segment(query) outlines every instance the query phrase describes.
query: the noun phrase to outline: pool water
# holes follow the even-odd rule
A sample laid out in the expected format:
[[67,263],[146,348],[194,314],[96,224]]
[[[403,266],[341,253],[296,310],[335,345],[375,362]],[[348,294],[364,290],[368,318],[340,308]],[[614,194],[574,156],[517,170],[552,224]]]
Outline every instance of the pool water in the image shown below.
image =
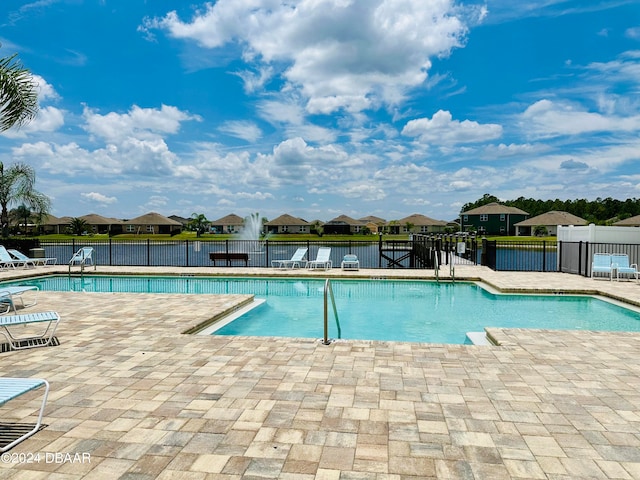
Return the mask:
[[[377,280],[331,280],[339,318],[336,322],[329,302],[329,336],[332,338],[465,344],[466,332],[481,332],[487,327],[627,331],[640,331],[640,313],[594,297],[571,295],[503,295],[490,293],[475,283],[458,282],[454,284],[426,281]],[[214,332],[215,335],[239,335],[323,338],[323,307],[324,279],[121,276],[85,276],[81,279],[62,275],[19,281],[12,284],[37,285],[41,290],[151,293],[254,294],[256,298],[265,299],[264,303]]]

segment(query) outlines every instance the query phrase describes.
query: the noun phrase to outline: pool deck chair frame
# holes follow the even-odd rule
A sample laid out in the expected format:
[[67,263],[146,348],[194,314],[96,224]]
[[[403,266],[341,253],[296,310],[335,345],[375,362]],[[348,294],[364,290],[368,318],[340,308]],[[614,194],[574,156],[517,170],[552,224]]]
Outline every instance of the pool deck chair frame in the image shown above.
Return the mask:
[[5,452],[9,450],[19,443],[36,433],[41,428],[43,415],[47,400],[50,386],[48,382],[44,379],[26,378],[18,378],[0,377],[0,406],[22,395],[41,387],[45,387],[42,403],[40,408],[37,422],[34,428],[0,449],[0,452]]
[[15,249],[7,249],[10,255],[17,260],[25,262],[25,268],[30,264],[35,267],[39,265],[42,266],[52,266],[57,264],[57,258],[51,257],[44,257],[40,258],[30,257]]
[[637,264],[629,264],[629,258],[627,254],[612,254],[611,259],[612,264],[612,268],[616,271],[616,280],[619,281],[620,279],[620,275],[629,275],[634,277],[637,283],[639,274],[637,267]]
[[273,268],[287,269],[288,268],[301,268],[307,265],[307,260],[304,258],[307,254],[308,248],[298,248],[291,258],[292,259],[272,260],[271,264]]
[[17,265],[18,266],[23,266],[26,268],[27,264],[23,260],[18,260],[12,257],[3,245],[0,245],[0,268],[10,267],[15,269]]
[[[11,310],[16,311],[16,300],[19,300],[21,308],[26,308],[37,304],[36,294],[40,289],[36,286],[8,286],[4,287],[0,287],[0,303],[5,303],[9,305],[5,313]],[[33,291],[34,293],[33,297],[27,304],[22,294],[29,291]]]
[[[0,331],[8,340],[11,350],[20,350],[37,347],[51,345],[53,341],[56,330],[60,320],[58,313],[53,311],[11,315],[0,315]],[[47,324],[42,333],[35,335],[22,336],[18,337],[13,334],[11,329],[17,327],[22,327],[34,324]]]
[[330,259],[331,249],[330,247],[320,247],[317,252],[316,259],[308,262],[307,264],[307,268],[312,269],[319,268],[323,268],[327,270],[331,269],[332,263]]
[[96,265],[93,259],[93,254],[94,250],[93,247],[82,247],[76,252],[68,262],[69,266],[69,274],[71,271],[72,266],[80,266],[81,271],[84,271],[84,267],[87,265],[93,265],[95,271]]
[[591,278],[594,279],[594,273],[607,273],[609,277],[609,281],[613,279],[613,270],[612,265],[611,254],[605,253],[596,253],[593,255],[593,259],[591,267]]
[[348,255],[344,255],[341,265],[342,270],[352,270],[356,271],[359,270],[359,262],[358,257],[354,254],[346,254]]

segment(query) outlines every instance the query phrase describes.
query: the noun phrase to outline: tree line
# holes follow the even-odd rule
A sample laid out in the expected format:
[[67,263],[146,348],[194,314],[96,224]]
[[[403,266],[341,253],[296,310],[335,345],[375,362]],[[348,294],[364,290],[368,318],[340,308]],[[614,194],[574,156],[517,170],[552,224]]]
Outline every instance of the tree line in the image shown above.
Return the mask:
[[581,199],[569,200],[543,200],[531,198],[520,197],[516,199],[503,201],[492,195],[487,193],[474,202],[469,202],[462,206],[461,213],[493,202],[497,202],[507,206],[518,208],[526,212],[532,217],[551,211],[565,211],[598,225],[607,225],[633,216],[640,215],[640,199],[632,198],[621,200],[608,197],[603,199],[599,197],[594,200]]

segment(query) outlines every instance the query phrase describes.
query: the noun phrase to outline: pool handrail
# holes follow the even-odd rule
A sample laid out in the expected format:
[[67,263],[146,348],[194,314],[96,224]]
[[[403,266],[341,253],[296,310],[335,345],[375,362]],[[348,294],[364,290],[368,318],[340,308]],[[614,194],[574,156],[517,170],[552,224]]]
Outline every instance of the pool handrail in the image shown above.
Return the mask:
[[328,345],[332,342],[328,337],[328,296],[330,295],[332,303],[334,315],[336,321],[338,333],[338,338],[341,338],[341,332],[335,299],[332,288],[330,279],[327,278],[325,281],[324,290],[324,330],[323,345]]

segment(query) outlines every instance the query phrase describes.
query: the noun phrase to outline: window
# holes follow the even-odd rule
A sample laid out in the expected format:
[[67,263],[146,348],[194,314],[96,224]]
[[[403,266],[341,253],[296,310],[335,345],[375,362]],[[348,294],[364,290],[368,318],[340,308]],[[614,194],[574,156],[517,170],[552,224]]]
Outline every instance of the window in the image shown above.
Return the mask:
[[423,233],[428,233],[428,226],[421,226],[420,230],[422,234]]
[[506,214],[501,214],[500,217],[500,221],[505,221],[506,216],[504,215]]
[[305,233],[306,231],[306,226],[302,225],[303,226],[299,226],[299,232],[301,233]]
[[154,233],[154,226],[152,225],[147,225],[146,228],[147,233]]
[[283,225],[282,228],[281,226],[282,232],[287,233],[289,229],[287,225]]
[[132,233],[135,232],[135,226],[133,225],[126,225],[126,230],[128,233]]
[[488,214],[481,214],[480,217],[480,221],[483,222],[489,221],[488,220]]
[[463,222],[468,222],[468,215],[464,215],[463,218]]

